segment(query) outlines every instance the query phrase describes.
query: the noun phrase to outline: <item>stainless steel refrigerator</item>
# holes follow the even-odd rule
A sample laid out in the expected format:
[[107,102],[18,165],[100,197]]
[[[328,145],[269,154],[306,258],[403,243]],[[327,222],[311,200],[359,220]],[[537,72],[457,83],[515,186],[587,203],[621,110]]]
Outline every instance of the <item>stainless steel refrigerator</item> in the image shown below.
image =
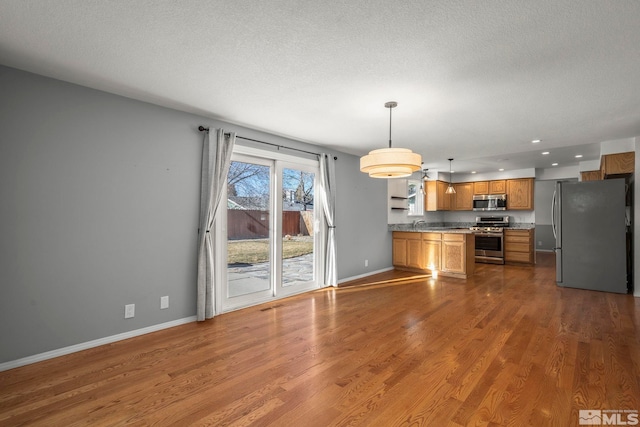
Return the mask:
[[552,226],[556,240],[556,278],[558,286],[619,293],[627,293],[627,225],[625,200],[626,184],[624,179],[608,179],[610,180],[579,182],[557,182],[552,204]]

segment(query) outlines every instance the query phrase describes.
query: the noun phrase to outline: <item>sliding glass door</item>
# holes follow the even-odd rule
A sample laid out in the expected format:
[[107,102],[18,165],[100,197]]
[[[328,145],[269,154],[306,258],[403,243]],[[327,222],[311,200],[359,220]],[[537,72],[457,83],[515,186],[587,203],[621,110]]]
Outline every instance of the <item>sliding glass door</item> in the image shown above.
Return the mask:
[[249,158],[241,156],[233,156],[227,180],[227,242],[226,246],[227,258],[227,284],[226,295],[227,299],[246,300],[263,299],[271,295],[273,256],[271,209],[272,201],[272,162],[257,158]]
[[239,148],[240,153],[234,152],[227,180],[226,195],[226,215],[222,215],[219,235],[225,236],[224,244],[218,245],[220,249],[218,256],[225,257],[227,268],[217,288],[222,312],[279,298],[319,287],[320,240],[317,236],[321,234],[318,203],[315,196],[318,173],[317,162],[300,159],[293,160],[288,155],[277,158],[255,155],[251,150]]
[[317,287],[317,260],[319,251],[317,235],[318,227],[315,191],[316,189],[317,168],[313,168],[279,162],[279,188],[282,193],[281,204],[279,208],[281,229],[278,235],[281,241],[277,251],[280,268],[280,276],[277,281],[279,288],[279,294],[286,295]]

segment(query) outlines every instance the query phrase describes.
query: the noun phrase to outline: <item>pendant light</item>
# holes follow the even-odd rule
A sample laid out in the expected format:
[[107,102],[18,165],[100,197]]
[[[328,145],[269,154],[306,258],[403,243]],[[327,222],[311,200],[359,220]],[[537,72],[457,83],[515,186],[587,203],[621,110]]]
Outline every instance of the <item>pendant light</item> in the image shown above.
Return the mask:
[[369,174],[370,177],[377,178],[397,178],[409,176],[414,172],[420,170],[422,162],[420,154],[414,153],[410,149],[398,148],[392,148],[391,131],[391,119],[392,109],[397,106],[397,102],[386,102],[385,107],[389,109],[390,116],[389,129],[389,148],[378,149],[372,151],[367,155],[360,158],[360,171]]
[[428,172],[428,168],[424,168],[426,169],[422,169],[422,175],[420,189],[420,193],[423,195],[427,193],[424,190],[425,185],[425,181],[427,181],[429,177]]
[[455,194],[456,192],[455,188],[452,185],[452,172],[451,163],[454,159],[453,158],[449,158],[450,166],[450,180],[449,185],[445,192],[447,194]]

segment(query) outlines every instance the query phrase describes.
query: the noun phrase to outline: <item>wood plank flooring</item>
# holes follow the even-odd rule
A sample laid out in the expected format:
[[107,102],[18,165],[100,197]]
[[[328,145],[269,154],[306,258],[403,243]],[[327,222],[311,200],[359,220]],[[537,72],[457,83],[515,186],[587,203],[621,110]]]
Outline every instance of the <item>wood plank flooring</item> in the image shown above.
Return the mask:
[[133,425],[290,426],[577,426],[579,409],[640,410],[640,300],[629,296],[556,287],[553,257],[540,256],[536,267],[501,266],[478,264],[474,277],[467,280],[444,278],[405,281],[318,291],[221,315],[207,322],[189,324],[0,373],[0,425],[91,426]]

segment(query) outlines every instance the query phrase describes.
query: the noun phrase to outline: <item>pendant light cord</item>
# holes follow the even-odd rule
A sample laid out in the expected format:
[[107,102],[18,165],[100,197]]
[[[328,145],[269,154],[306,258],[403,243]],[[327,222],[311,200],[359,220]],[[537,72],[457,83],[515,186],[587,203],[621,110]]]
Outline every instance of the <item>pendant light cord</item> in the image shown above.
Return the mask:
[[389,135],[389,148],[392,148],[392,139],[391,135],[392,127],[392,111],[393,107],[391,107],[389,108],[390,116]]

